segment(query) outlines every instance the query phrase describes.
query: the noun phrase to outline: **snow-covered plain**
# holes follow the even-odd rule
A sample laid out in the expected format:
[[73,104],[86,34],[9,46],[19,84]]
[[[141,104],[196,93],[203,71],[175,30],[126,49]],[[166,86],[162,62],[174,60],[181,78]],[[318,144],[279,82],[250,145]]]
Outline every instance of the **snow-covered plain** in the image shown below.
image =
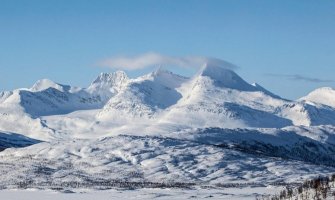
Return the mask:
[[[203,198],[211,195],[218,198],[254,198],[256,194],[274,193],[286,183],[299,183],[304,179],[333,173],[335,169],[335,111],[334,104],[335,96],[331,89],[321,89],[296,101],[286,100],[270,92],[258,84],[249,84],[231,70],[206,64],[194,77],[188,78],[160,69],[149,74],[133,79],[128,78],[124,72],[102,73],[86,88],[74,87],[56,83],[46,79],[40,80],[31,88],[25,88],[0,93],[0,130],[14,137],[6,137],[7,144],[26,144],[4,146],[13,147],[32,146],[21,148],[8,148],[0,153],[0,186],[3,190],[0,195],[15,195],[14,189],[43,189],[39,192],[21,191],[19,193],[41,194],[41,196],[55,195],[48,190],[81,192],[86,191],[85,195],[69,194],[76,198],[88,196],[92,193],[99,195],[131,196],[140,195],[144,198],[182,198]],[[113,190],[100,193],[95,190]]]
[[281,187],[276,188],[252,187],[254,188],[247,187],[242,188],[236,188],[214,189],[207,188],[187,189],[175,189],[147,188],[131,190],[115,189],[104,191],[95,191],[79,190],[73,193],[68,191],[63,193],[47,190],[4,190],[0,192],[0,199],[23,200],[27,200],[31,199],[38,200],[64,200],[62,199],[71,200],[80,200],[103,199],[118,199],[143,200],[150,199],[169,200],[174,199],[178,200],[187,199],[212,199],[235,200],[243,199],[244,200],[254,200],[256,194],[262,194],[266,196],[280,191]]

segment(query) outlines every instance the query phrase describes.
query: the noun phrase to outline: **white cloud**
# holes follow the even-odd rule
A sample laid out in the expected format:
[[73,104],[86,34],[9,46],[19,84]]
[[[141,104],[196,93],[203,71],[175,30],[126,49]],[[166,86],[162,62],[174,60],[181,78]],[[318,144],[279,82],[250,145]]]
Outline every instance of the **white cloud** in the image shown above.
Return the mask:
[[130,57],[128,56],[121,56],[109,58],[102,61],[98,63],[98,66],[107,67],[114,69],[135,70],[157,65],[166,65],[170,66],[189,67],[198,68],[207,63],[208,64],[230,69],[236,69],[237,67],[230,63],[220,59],[216,58],[212,58],[200,56],[190,56],[178,57],[163,55],[156,53],[148,53],[137,56]]

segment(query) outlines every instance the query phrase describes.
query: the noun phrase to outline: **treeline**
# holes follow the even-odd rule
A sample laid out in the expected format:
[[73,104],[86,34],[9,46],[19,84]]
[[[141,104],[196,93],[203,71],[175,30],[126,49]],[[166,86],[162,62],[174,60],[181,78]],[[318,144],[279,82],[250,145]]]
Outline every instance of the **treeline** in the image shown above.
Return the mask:
[[264,196],[256,197],[257,200],[318,200],[335,199],[335,174],[330,175],[332,176],[320,177],[311,180],[307,180],[303,182],[300,186],[296,187],[292,187],[288,186],[277,194],[272,196]]
[[35,182],[32,180],[24,180],[26,181],[21,181],[14,184],[18,189],[37,188],[47,188],[55,190],[61,190],[81,188],[109,189],[114,188],[136,189],[145,188],[190,188],[196,184],[194,183],[172,182],[163,182],[137,181],[139,182],[134,181],[112,180],[106,180],[74,181],[70,181],[55,183],[57,182]]

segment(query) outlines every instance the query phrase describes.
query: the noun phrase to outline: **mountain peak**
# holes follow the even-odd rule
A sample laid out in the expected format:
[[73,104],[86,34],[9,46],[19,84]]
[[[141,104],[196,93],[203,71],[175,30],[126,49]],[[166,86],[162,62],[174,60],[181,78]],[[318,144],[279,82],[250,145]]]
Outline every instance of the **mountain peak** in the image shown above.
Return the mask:
[[158,68],[158,69],[149,74],[149,77],[153,78],[153,80],[157,82],[170,88],[176,88],[178,87],[187,80],[188,80],[188,78],[180,75],[178,75],[161,67]]
[[40,79],[42,80],[38,80],[30,89],[31,91],[36,92],[42,91],[47,89],[49,88],[53,88],[58,90],[64,92],[64,91],[66,88],[66,86],[56,83],[48,79]]
[[319,88],[313,91],[314,92],[335,92],[335,89],[331,87],[322,87],[320,88]]
[[99,83],[109,83],[113,82],[113,83],[118,80],[127,80],[128,78],[127,74],[123,71],[116,71],[112,73],[105,73],[107,72],[100,73],[100,75],[94,80],[92,84]]
[[228,80],[227,79],[231,80],[236,79],[241,79],[235,72],[229,69],[221,67],[215,65],[211,65],[206,63],[201,69],[200,71],[200,75],[209,77],[214,80],[222,81],[224,79]]
[[160,67],[156,69],[156,70],[151,73],[153,77],[154,76],[159,76],[165,74],[173,74],[173,72],[167,70],[160,66]]
[[199,76],[206,77],[208,77],[213,80],[216,85],[233,89],[235,89],[247,91],[251,91],[255,90],[255,87],[243,80],[240,76],[236,74],[233,70],[214,65],[211,65],[206,63],[202,68],[199,74]]
[[319,88],[309,93],[307,96],[303,97],[300,99],[298,100],[305,101],[309,101],[315,103],[323,104],[335,108],[335,89],[334,89],[330,87],[321,87],[323,88]]
[[128,83],[129,79],[127,75],[124,71],[115,71],[117,72],[109,73],[101,73],[91,84],[87,89],[86,91],[87,91],[92,94],[100,95],[104,100],[108,100],[110,97],[114,95],[124,87]]

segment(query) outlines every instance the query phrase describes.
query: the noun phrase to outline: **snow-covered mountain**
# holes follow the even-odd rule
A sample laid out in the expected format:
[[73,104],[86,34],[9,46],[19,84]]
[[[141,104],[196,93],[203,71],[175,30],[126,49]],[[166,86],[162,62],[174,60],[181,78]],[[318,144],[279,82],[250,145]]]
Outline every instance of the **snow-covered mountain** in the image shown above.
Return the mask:
[[[0,93],[0,129],[7,133],[12,132],[19,133],[45,142],[22,149],[8,149],[1,153],[3,159],[0,168],[4,173],[0,176],[4,182],[14,188],[22,186],[21,178],[28,174],[32,179],[26,183],[30,188],[39,183],[44,188],[56,187],[71,188],[71,184],[89,187],[94,183],[98,187],[106,189],[106,183],[112,183],[117,186],[124,186],[124,179],[135,185],[139,182],[161,185],[168,184],[214,185],[222,182],[256,184],[299,181],[300,176],[307,177],[335,170],[335,161],[333,157],[335,153],[335,109],[333,99],[334,91],[329,88],[319,89],[296,101],[292,101],[279,97],[258,84],[250,84],[244,80],[235,72],[227,68],[205,64],[193,77],[187,78],[162,69],[136,78],[128,78],[125,72],[102,73],[86,88],[75,87],[57,83],[46,79],[39,80],[30,88],[14,90]],[[5,169],[10,163],[14,163],[12,173]]]
[[119,90],[127,84],[128,79],[125,73],[120,71],[112,73],[103,73],[98,76],[87,89],[60,84],[59,84],[47,79],[38,80],[30,89],[20,89],[9,92],[5,92],[1,93],[1,105],[8,107],[22,107],[25,112],[33,117],[36,117],[48,115],[62,114],[72,112],[78,110],[94,109],[101,108],[113,95],[117,94]]
[[291,125],[291,121],[280,117],[274,114],[275,108],[285,103],[286,101],[268,92],[264,89],[248,83],[231,70],[209,65],[205,65],[198,74],[187,83],[182,86],[179,90],[183,97],[166,112],[165,120],[173,122],[191,124],[195,127],[224,127],[228,128],[247,127],[282,127]]
[[299,99],[301,101],[311,102],[325,105],[335,108],[335,91],[333,88],[327,87],[322,87],[324,88],[320,88],[313,91],[306,96]]
[[24,133],[29,136],[44,140],[57,136],[57,130],[48,127],[48,125],[42,119],[43,116],[49,116],[65,114],[80,110],[89,110],[102,108],[109,99],[120,91],[122,87],[127,86],[128,78],[124,72],[117,71],[113,73],[102,73],[86,88],[82,88],[59,84],[47,79],[38,80],[31,88],[26,88],[3,92],[0,93],[0,113],[2,117],[0,123],[0,128],[12,132]]
[[292,125],[303,125],[308,126],[312,125],[335,124],[334,116],[335,112],[333,108],[302,102],[295,102],[283,99],[277,95],[270,92],[258,84],[250,84],[245,81],[232,70],[222,68],[216,66],[206,65],[193,77],[188,79],[163,70],[159,70],[150,74],[129,81],[129,85],[114,97],[110,99],[101,111],[97,116],[99,120],[126,121],[130,118],[150,119],[154,118],[161,123],[165,123],[187,125],[191,127],[221,127],[226,128],[249,127],[258,127],[279,128]]
[[[233,128],[282,128],[288,126],[298,126],[335,125],[335,108],[310,101],[289,101],[274,94],[258,84],[250,84],[245,81],[233,71],[220,67],[207,64],[193,77],[187,78],[162,69],[157,70],[149,74],[133,79],[128,78],[125,72],[119,71],[112,73],[102,73],[86,88],[74,87],[56,83],[46,79],[38,80],[32,88],[0,93],[0,111],[4,116],[0,128],[15,132],[21,132],[26,124],[35,124],[27,128],[28,132],[43,132],[48,135],[62,132],[66,133],[80,130],[84,132],[91,130],[98,132],[114,129],[120,127],[129,127],[128,123],[147,124],[142,126],[172,127],[176,130],[182,128],[203,128],[210,127]],[[96,114],[85,121],[85,117],[78,122],[78,114],[73,122],[71,117],[60,118],[51,117],[57,115],[62,115],[76,111],[83,111],[86,110],[97,110]],[[18,126],[12,126],[13,122],[22,116],[26,119]],[[321,89],[319,93],[323,91],[328,95],[329,89]],[[17,117],[14,113],[20,113]]]
[[110,98],[116,94],[123,88],[128,84],[129,79],[125,72],[121,71],[117,71],[113,73],[101,73],[91,84],[86,90],[88,93],[94,96],[98,96],[101,100],[105,104]]
[[129,84],[114,97],[109,100],[106,104],[102,110],[98,115],[99,118],[105,118],[112,119],[116,120],[122,117],[128,119],[133,117],[148,118],[154,117],[165,109],[177,103],[177,102],[182,96],[176,89],[189,79],[178,75],[177,75],[165,70],[159,69],[149,74],[129,81]]

